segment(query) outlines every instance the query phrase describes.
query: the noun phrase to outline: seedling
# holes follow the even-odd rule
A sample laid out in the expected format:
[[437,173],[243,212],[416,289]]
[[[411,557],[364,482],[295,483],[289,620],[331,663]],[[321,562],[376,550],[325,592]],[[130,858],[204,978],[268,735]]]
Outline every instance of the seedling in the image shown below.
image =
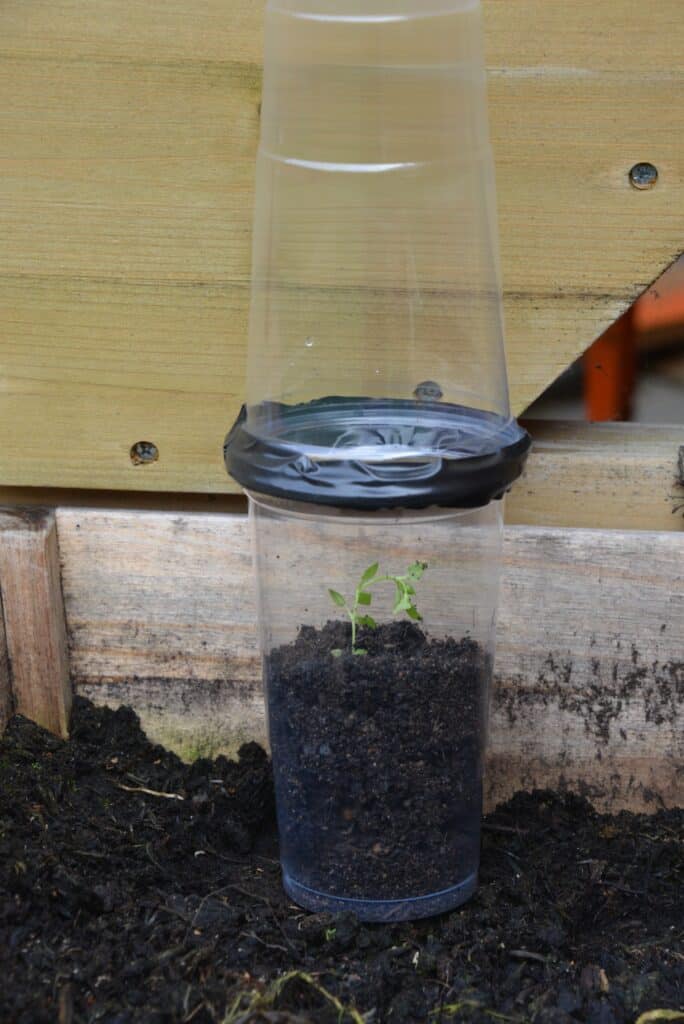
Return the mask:
[[[428,566],[423,562],[414,562],[403,576],[379,575],[379,563],[374,563],[365,570],[356,589],[353,603],[349,603],[342,594],[329,588],[329,595],[336,606],[345,610],[351,622],[352,628],[352,653],[357,656],[367,655],[366,649],[356,647],[357,633],[360,626],[377,629],[377,621],[365,610],[371,606],[373,597],[371,588],[383,583],[393,583],[396,588],[396,598],[393,610],[394,614],[406,613],[409,618],[415,621],[422,621],[422,616],[418,610],[415,601],[416,593],[415,584],[419,582]],[[334,657],[342,657],[343,651],[338,649],[332,652]]]

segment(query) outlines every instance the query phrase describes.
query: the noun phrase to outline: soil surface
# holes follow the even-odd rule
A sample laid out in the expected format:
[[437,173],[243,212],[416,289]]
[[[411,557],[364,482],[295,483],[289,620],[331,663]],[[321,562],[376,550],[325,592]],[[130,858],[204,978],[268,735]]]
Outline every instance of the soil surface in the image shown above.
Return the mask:
[[63,743],[17,716],[0,744],[0,1017],[2,1024],[105,1022],[109,1024],[217,1024],[343,1024],[367,1022],[575,1022],[632,1024],[643,1011],[684,1007],[683,811],[662,811],[654,816],[599,817],[581,798],[544,793],[519,795],[485,820],[480,889],[468,904],[449,914],[415,924],[361,926],[353,915],[307,914],[291,904],[281,889],[269,761],[259,746],[244,746],[238,764],[221,758],[185,766],[173,755],[147,742],[131,710],[99,710],[79,698],[75,705],[71,740]]
[[[418,626],[409,622],[385,623],[375,629],[361,628],[357,645],[366,652],[362,657],[352,654],[351,624],[332,620],[321,631],[304,625],[295,642],[273,651],[266,662],[269,698],[270,732],[281,818],[281,848],[286,869],[295,880],[309,889],[338,898],[392,901],[421,897],[462,886],[477,870],[482,797],[482,749],[488,664],[484,650],[472,640],[428,639]],[[396,907],[390,906],[378,916],[385,921]],[[456,905],[445,896],[439,910]],[[312,896],[311,907],[321,908]]]

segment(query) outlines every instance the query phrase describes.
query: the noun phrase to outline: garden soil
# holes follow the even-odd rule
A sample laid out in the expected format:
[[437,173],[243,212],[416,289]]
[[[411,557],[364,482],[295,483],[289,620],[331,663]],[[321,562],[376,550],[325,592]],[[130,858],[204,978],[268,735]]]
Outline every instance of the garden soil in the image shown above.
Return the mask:
[[[471,639],[429,639],[418,625],[407,621],[386,623],[374,628],[361,628],[357,644],[365,653],[360,656],[352,654],[350,623],[331,621],[321,629],[303,626],[294,642],[272,651],[266,662],[270,715],[270,735],[281,815],[281,840],[285,863],[294,878],[312,892],[311,909],[322,909],[314,892],[347,899],[389,901],[377,912],[382,921],[403,905],[398,901],[456,890],[458,895],[477,870],[482,802],[482,756],[490,662],[481,646]],[[438,910],[447,910],[463,899],[437,896]]]
[[468,903],[454,912],[413,924],[361,925],[353,915],[309,914],[291,904],[281,888],[271,770],[266,754],[253,743],[242,748],[237,764],[223,758],[187,765],[145,738],[131,709],[105,710],[76,699],[71,739],[64,743],[18,716],[0,740],[0,1020],[4,1024],[191,1024],[304,1024],[485,1022],[631,1024],[645,1011],[684,1008],[683,811],[659,811],[652,816],[599,816],[583,799],[567,794],[520,794],[485,819],[480,889]]

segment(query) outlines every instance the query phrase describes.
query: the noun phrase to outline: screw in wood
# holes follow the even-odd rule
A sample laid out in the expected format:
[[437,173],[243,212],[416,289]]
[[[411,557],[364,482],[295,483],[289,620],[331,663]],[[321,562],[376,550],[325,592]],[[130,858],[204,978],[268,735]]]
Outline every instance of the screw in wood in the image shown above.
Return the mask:
[[138,441],[130,448],[130,456],[131,460],[134,465],[144,465],[156,462],[159,458],[159,451],[157,447],[154,443],[146,441]]
[[632,167],[629,173],[630,182],[635,189],[642,190],[652,189],[658,181],[659,173],[657,168],[651,162],[639,162]]

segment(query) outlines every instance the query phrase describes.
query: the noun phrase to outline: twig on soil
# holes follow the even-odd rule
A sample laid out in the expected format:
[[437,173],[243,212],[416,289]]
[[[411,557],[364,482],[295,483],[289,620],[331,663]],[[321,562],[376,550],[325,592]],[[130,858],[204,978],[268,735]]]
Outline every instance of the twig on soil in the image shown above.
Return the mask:
[[245,867],[249,867],[244,857],[239,858],[231,857],[221,853],[208,844],[205,844],[205,852],[215,857],[218,859],[231,864]]
[[262,895],[253,893],[245,889],[241,886],[233,883],[225,887],[228,889],[232,889],[240,893],[248,898],[256,901],[260,901],[267,905],[272,910],[270,901]]
[[540,954],[531,951],[523,950],[509,950],[509,956],[515,959],[538,962],[545,964],[549,962],[549,958]]
[[65,845],[63,849],[71,854],[97,860],[104,860],[106,861],[110,859],[110,855],[91,851],[81,850],[73,847],[69,847]]
[[268,909],[276,926],[281,934],[288,947],[289,952],[294,954],[298,953],[296,947],[292,944],[284,930],[281,923],[278,918],[269,899],[258,894],[252,893],[236,884],[232,884],[226,887],[232,889],[253,900],[260,900]]
[[149,859],[155,867],[165,875],[168,875],[168,873],[165,869],[154,856],[151,851],[151,843],[146,843],[144,847],[145,852]]
[[[663,945],[660,937],[630,947],[626,947],[626,952],[632,955],[641,953],[647,949]],[[684,933],[674,934],[671,941],[673,948],[667,950],[669,954],[680,960],[684,960],[684,955],[678,952],[675,947],[679,945],[684,939]]]
[[654,1024],[654,1022],[665,1021],[669,1022],[684,1021],[684,1012],[675,1010],[661,1009],[655,1009],[642,1014],[637,1020],[636,1024]]
[[637,891],[618,884],[600,880],[598,880],[596,884],[604,888],[608,888],[632,896],[640,897],[645,895],[645,890]]
[[497,825],[485,822],[481,825],[483,830],[487,831],[520,835],[520,836],[529,834],[529,830],[518,827]]
[[520,1019],[502,1014],[484,1007],[479,1001],[466,999],[453,1004],[444,1005],[433,1010],[429,1016],[436,1017],[440,1021],[444,1015],[450,1018],[458,1016],[465,1010],[477,1010],[496,1021],[511,1022],[517,1023]]
[[198,918],[205,905],[209,899],[214,899],[226,892],[231,886],[227,885],[206,894],[201,901],[194,913],[191,921],[188,921],[191,927],[195,927]]
[[131,793],[138,793],[161,798],[173,800],[184,801],[185,799],[182,795],[173,793],[168,793],[157,791],[143,787],[133,787],[127,786],[121,783],[115,783],[118,789]]
[[239,933],[242,936],[253,939],[266,948],[274,950],[279,950],[287,955],[292,951],[281,945],[270,943],[261,938],[253,931],[249,932],[244,931]]
[[[279,978],[263,993],[255,992],[238,995],[224,1017],[223,1024],[245,1024],[254,1019],[254,1012],[261,1010],[266,1010],[273,1005],[285,986],[292,981],[301,981],[320,995],[337,1011],[340,1023],[348,1019],[355,1024],[367,1024],[367,1017],[362,1016],[355,1008],[346,1006],[332,993],[327,990],[311,975],[301,971],[293,970]],[[251,996],[249,1004],[243,1007],[242,1003],[244,996]]]
[[206,1002],[202,999],[195,1007],[183,1020],[183,1024],[189,1024],[197,1015],[201,1010],[206,1008]]
[[58,1006],[58,1024],[72,1024],[73,1018],[73,997],[71,985],[72,984],[68,983],[59,989]]

